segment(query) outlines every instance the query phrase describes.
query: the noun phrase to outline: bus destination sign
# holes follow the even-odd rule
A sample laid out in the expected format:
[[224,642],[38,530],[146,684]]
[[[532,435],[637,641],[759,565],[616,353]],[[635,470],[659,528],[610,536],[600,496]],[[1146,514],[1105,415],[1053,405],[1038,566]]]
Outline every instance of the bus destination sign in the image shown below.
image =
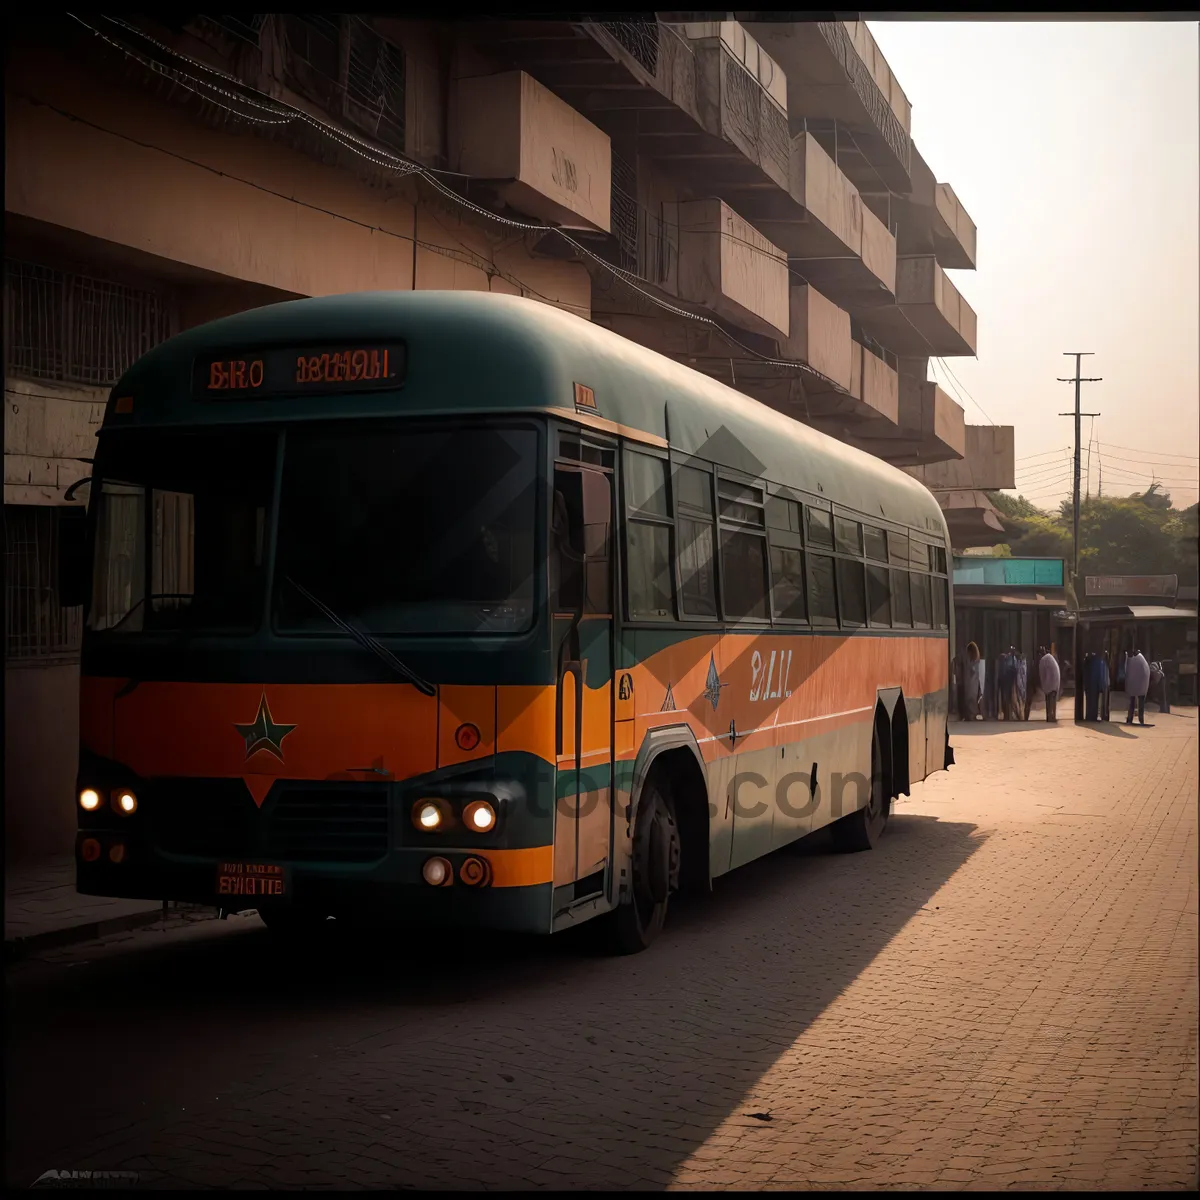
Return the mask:
[[399,387],[404,377],[405,347],[403,343],[265,349],[260,351],[199,356],[195,361],[194,392],[198,398],[225,400],[287,397],[294,398],[302,395],[380,391]]

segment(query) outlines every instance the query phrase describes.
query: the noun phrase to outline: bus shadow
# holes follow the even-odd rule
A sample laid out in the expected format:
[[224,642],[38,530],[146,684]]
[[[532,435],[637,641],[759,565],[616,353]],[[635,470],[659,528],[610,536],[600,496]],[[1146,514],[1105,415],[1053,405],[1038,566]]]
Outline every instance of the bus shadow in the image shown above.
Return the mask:
[[[177,1115],[141,1134],[125,1132],[126,1156],[150,1155],[172,1181],[214,1177],[207,1145],[227,1142],[239,1127],[252,1128],[258,1149],[289,1137],[340,1151],[368,1144],[372,1171],[387,1162],[394,1187],[516,1186],[560,1150],[569,1162],[560,1186],[618,1187],[635,1179],[663,1185],[726,1119],[771,1108],[760,1079],[914,918],[944,921],[929,901],[985,840],[974,825],[903,813],[893,816],[879,849],[862,855],[830,854],[823,833],[715,881],[714,891],[674,904],[666,931],[649,952],[629,958],[601,957],[587,926],[553,939],[474,937],[454,939],[335,935],[298,953],[281,951],[260,927],[92,963],[85,985],[46,987],[9,1005],[9,1144],[50,1159],[75,1145],[119,1129],[157,1105]],[[100,1028],[107,1057],[123,1070],[73,1073],[71,1088],[37,1085],[47,1061],[93,1053]],[[324,1168],[319,1150],[309,1148],[306,1169],[313,1186],[354,1185],[354,1165]],[[844,1036],[870,1053],[873,1024],[850,1014]],[[283,1152],[257,1172],[268,1183],[288,1166]]]
[[949,726],[949,734],[952,743],[959,737],[985,737],[1003,733],[1026,732],[1053,729],[1071,721],[1070,716],[1060,716],[1056,722],[1049,722],[1043,717],[1034,717],[1027,721],[1004,721],[988,720],[971,722],[967,721],[952,722]]

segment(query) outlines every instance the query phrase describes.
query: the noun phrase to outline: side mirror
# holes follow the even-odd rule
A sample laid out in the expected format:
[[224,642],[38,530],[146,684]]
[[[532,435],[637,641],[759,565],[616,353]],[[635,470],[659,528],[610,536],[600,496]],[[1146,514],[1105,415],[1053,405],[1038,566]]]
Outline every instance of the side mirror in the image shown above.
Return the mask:
[[76,607],[86,604],[89,576],[86,511],[72,508],[60,511],[56,522],[57,548],[56,558],[58,599],[62,607]]

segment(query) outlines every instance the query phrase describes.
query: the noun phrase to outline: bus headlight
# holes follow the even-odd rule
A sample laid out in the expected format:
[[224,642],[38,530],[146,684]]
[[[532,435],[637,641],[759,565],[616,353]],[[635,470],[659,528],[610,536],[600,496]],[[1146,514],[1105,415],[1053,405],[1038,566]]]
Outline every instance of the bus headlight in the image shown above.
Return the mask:
[[91,812],[99,808],[101,801],[101,796],[96,790],[88,788],[80,792],[79,799],[80,807],[86,811]]
[[496,822],[496,812],[490,803],[481,800],[469,803],[464,810],[463,815],[465,826],[474,832],[484,833],[494,829]]
[[122,789],[114,794],[114,806],[118,812],[124,815],[130,815],[134,813],[139,805],[136,796],[130,789]]
[[413,822],[416,828],[425,832],[435,832],[443,828],[446,823],[445,813],[442,807],[436,800],[423,800],[417,802],[413,810]]

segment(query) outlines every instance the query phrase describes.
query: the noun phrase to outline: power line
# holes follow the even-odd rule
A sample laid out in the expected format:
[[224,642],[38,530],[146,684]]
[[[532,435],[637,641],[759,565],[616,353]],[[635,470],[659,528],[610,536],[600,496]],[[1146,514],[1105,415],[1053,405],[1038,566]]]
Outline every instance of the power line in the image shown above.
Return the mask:
[[996,423],[959,380],[942,357],[938,357],[936,360],[947,374],[962,390],[970,399],[972,403],[976,406],[985,418],[994,426]]
[[1040,458],[1044,458],[1059,453],[1069,453],[1069,447],[1061,447],[1053,450],[1050,450],[1036,454],[1018,457],[1015,461],[1018,463]]
[[1142,458],[1131,458],[1127,456],[1112,454],[1111,452],[1107,454],[1109,461],[1125,463],[1156,468],[1161,466],[1170,469],[1176,469],[1190,471],[1200,470],[1195,464],[1184,461],[1174,461],[1163,458],[1146,459]]
[[1042,471],[1014,478],[1018,486],[1031,486],[1053,477],[1064,469],[1064,465],[1069,470],[1069,463],[1057,462]]
[[1165,452],[1141,449],[1100,442],[1098,444],[1109,450],[1123,450],[1137,454],[1146,454],[1156,458],[1179,458],[1194,462],[1200,462],[1200,456],[1182,455],[1172,452]]
[[1070,482],[1071,476],[1069,471],[1056,479],[1043,481],[1027,489],[1021,489],[1024,493],[1032,496],[1041,495],[1065,485]]

